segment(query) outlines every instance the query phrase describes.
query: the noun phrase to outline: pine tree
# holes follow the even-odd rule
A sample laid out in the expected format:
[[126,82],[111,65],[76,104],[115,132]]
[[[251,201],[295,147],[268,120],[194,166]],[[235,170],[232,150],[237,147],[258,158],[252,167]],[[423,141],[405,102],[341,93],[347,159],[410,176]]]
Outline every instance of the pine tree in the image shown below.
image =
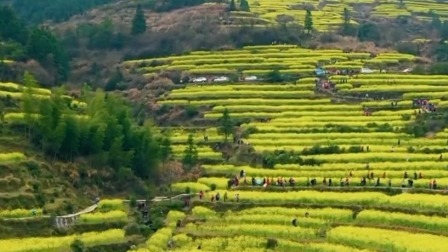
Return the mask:
[[250,12],[250,8],[249,4],[247,0],[240,0],[240,9],[241,11]]
[[224,141],[227,142],[228,142],[228,136],[232,134],[233,132],[233,126],[234,128],[233,122],[230,116],[230,114],[227,108],[225,108],[223,112],[223,114],[219,120],[219,129],[218,129],[220,133],[224,134]]
[[229,11],[236,11],[236,7],[235,0],[231,0],[230,3],[229,7]]
[[36,100],[33,95],[33,88],[37,87],[37,82],[34,77],[33,75],[28,72],[24,72],[23,82],[25,86],[22,97],[22,110],[24,114],[25,128],[25,138],[28,139],[30,138],[32,126],[33,126],[34,122],[33,118],[35,110]]
[[448,21],[445,20],[442,25],[440,31],[441,42],[444,42],[448,40]]
[[351,29],[351,25],[350,23],[351,19],[351,15],[350,11],[346,8],[344,8],[343,13],[343,19],[342,30],[341,30],[343,35],[349,35]]
[[184,167],[188,172],[190,170],[197,164],[198,160],[198,153],[197,148],[195,144],[193,139],[193,135],[190,134],[188,137],[187,144],[186,149],[185,147],[182,163]]
[[160,145],[160,156],[162,161],[164,162],[169,160],[172,153],[171,142],[168,136],[162,138]]
[[139,5],[138,4],[135,15],[132,22],[132,28],[131,33],[132,35],[136,35],[144,33],[146,30],[147,29],[146,20],[142,7]]
[[70,246],[71,250],[71,252],[82,252],[86,249],[85,248],[84,242],[78,239],[75,239],[71,244]]
[[432,16],[431,24],[431,28],[437,31],[440,31],[442,26],[442,22],[439,16],[440,15],[438,15],[434,13]]
[[350,25],[351,17],[351,15],[350,11],[346,8],[345,7],[343,12],[344,22],[344,26],[347,27]]
[[310,34],[313,29],[313,20],[311,11],[308,9],[307,11],[306,9],[306,14],[304,22],[305,31],[306,29]]

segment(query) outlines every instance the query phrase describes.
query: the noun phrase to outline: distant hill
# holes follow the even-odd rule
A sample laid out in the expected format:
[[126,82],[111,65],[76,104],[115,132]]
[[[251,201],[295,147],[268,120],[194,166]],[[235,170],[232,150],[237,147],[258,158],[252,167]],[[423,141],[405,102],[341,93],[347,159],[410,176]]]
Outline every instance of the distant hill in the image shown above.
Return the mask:
[[50,21],[59,22],[64,21],[75,15],[81,14],[89,9],[116,1],[117,0],[78,0],[74,1],[70,0],[42,0],[38,1],[16,0],[9,0],[9,4],[16,10],[20,17],[29,22],[34,23],[40,23],[46,21]]

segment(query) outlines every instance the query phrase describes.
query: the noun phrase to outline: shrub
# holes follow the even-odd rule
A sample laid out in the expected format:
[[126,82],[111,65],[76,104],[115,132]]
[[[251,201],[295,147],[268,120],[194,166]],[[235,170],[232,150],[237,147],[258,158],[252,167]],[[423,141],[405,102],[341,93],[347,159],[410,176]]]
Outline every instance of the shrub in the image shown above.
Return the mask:
[[197,107],[193,105],[187,105],[185,108],[185,113],[188,118],[192,118],[200,113],[199,112],[199,111]]
[[72,252],[83,252],[85,248],[84,242],[78,239],[76,239],[71,243],[70,247]]
[[137,201],[135,197],[133,196],[131,197],[130,198],[130,206],[133,208],[137,206]]
[[278,241],[275,239],[270,238],[268,239],[267,240],[266,248],[269,249],[275,249],[278,245]]

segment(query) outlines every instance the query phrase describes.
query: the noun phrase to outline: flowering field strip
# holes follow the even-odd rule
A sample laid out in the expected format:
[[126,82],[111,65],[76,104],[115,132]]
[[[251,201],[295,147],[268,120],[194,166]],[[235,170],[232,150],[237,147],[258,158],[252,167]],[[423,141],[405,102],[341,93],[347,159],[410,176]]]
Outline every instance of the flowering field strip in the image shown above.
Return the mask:
[[[22,85],[10,82],[0,82],[0,90],[2,90],[14,92],[22,92],[28,89]],[[51,90],[42,88],[31,88],[31,92],[34,94],[41,95],[49,96],[52,94]]]
[[[374,165],[368,165],[373,166],[368,172],[365,168],[361,171],[343,169],[345,165],[340,165],[340,168],[335,170],[322,170],[316,166],[315,170],[307,169],[268,169],[254,168],[246,166],[240,167],[241,166],[221,165],[203,165],[203,168],[206,174],[210,176],[223,176],[228,177],[239,173],[243,168],[248,175],[248,181],[250,184],[250,177],[276,177],[302,177],[306,178],[319,177],[333,178],[348,177],[351,171],[354,178],[361,178],[373,172],[376,177],[382,177],[385,172],[387,178],[403,178],[404,172],[401,170],[387,170],[375,169]],[[424,170],[424,174],[425,178],[448,178],[448,170],[443,170],[431,169],[429,170]],[[197,181],[206,184],[210,184],[215,183],[214,178],[201,178]],[[409,177],[412,177],[413,170],[408,170]],[[224,183],[224,189],[228,183]],[[398,162],[397,166],[401,164]],[[422,170],[415,170],[416,172]]]
[[[300,121],[300,114],[306,114],[304,113],[292,111],[287,111],[285,112],[250,112],[232,113],[232,117],[241,119],[246,118],[274,118],[278,117],[285,118],[296,117],[288,121],[281,122],[273,121],[266,123],[256,122],[243,125],[243,127],[249,127],[253,126],[256,127],[260,125],[266,125],[278,127],[284,127],[288,128],[294,126],[298,128],[305,127],[309,127],[313,126],[320,127],[332,125],[358,126],[369,127],[375,127],[375,125],[387,123],[392,126],[403,126],[409,123],[408,121],[399,120],[387,121],[378,122],[373,119],[364,121],[345,121],[342,119],[335,121],[318,121],[318,119],[306,121]],[[205,114],[204,118],[211,119],[217,119],[221,117],[223,113],[208,113],[210,114]],[[340,113],[323,112],[318,114],[323,117],[338,114]],[[346,113],[352,115],[355,113]]]
[[[261,112],[268,111],[266,112],[275,111],[296,111],[300,110],[307,111],[338,111],[357,110],[361,111],[361,107],[358,105],[339,105],[335,106],[334,104],[322,105],[315,104],[313,105],[287,105],[271,106],[263,104],[257,105],[237,105],[219,106],[215,106],[212,111],[215,112],[221,112],[225,110],[226,108],[230,111],[237,112],[251,111],[252,112]],[[363,117],[361,113],[359,113],[359,117]],[[310,121],[314,118],[309,118]],[[394,116],[398,119],[397,115]],[[375,116],[371,118],[376,118]]]
[[32,210],[26,209],[15,209],[11,210],[0,210],[0,217],[1,219],[6,218],[20,218],[38,216],[42,216],[42,209],[36,209]]
[[[0,97],[5,98],[10,98],[20,100],[23,96],[23,92],[27,90],[23,85],[15,84],[17,83],[5,82],[0,82]],[[31,88],[31,94],[33,98],[40,99],[50,99],[52,92],[51,90],[43,88]],[[64,98],[71,100],[71,104],[73,108],[75,106],[78,108],[84,108],[88,105],[86,103],[74,100],[72,96],[63,95]]]
[[[255,252],[259,252],[266,251],[266,239],[248,236],[223,237],[201,238],[196,238],[193,242],[193,239],[185,234],[178,234],[173,237],[173,241],[180,246],[171,251],[181,252],[202,251],[228,251]],[[201,245],[201,250],[197,249],[198,245]]]
[[76,239],[80,240],[87,246],[115,243],[125,241],[125,234],[124,230],[116,229],[112,229],[102,232],[89,232],[80,234],[58,237],[38,237],[18,239],[10,239],[0,240],[0,247],[2,252],[17,252],[40,251],[50,252],[65,251],[69,251],[71,243]]
[[261,85],[255,84],[248,85],[242,84],[236,84],[210,85],[205,88],[200,86],[188,86],[182,89],[177,89],[171,92],[171,94],[179,95],[184,94],[188,94],[198,92],[202,92],[205,90],[211,92],[233,92],[231,91],[237,92],[244,91],[248,92],[253,91],[253,92],[260,91],[299,91],[314,90],[315,85],[314,83],[296,84],[275,85],[259,84]]
[[[236,212],[229,211],[225,213],[224,218],[237,218],[244,217],[251,218],[251,216],[270,216],[272,217],[274,213],[279,216],[292,216],[290,217],[299,216],[303,216],[307,213],[311,213],[310,217],[313,221],[336,222],[349,222],[353,220],[353,214],[352,210],[346,209],[327,208],[315,209],[298,208],[278,207],[254,207],[238,211],[234,211]],[[197,218],[204,218],[208,220],[214,218],[221,216],[216,212],[208,208],[200,206],[195,206],[192,210],[191,216]],[[267,220],[261,220],[263,221],[269,222],[269,218],[265,219]],[[289,225],[292,218],[288,222]]]
[[0,153],[0,163],[6,163],[13,162],[17,162],[26,160],[27,157],[22,153],[20,152],[12,152],[8,153]]
[[[383,161],[379,162],[369,162],[369,168],[374,170],[378,170],[382,172],[387,171],[400,171],[404,172],[433,170],[444,170],[448,168],[448,164],[446,162],[432,161],[399,162],[398,162]],[[361,170],[366,171],[366,163],[358,162],[349,162],[345,163],[324,163],[319,166],[301,166],[297,164],[279,164],[275,165],[274,169],[287,170],[305,170],[336,171],[341,170],[350,171],[356,171]],[[229,165],[229,168],[218,168],[221,169],[246,169],[249,167],[247,166],[233,168],[234,166]],[[227,166],[226,164],[221,166]]]
[[[222,153],[217,152],[213,151],[214,150],[209,147],[203,146],[198,146],[197,149],[198,153],[198,157],[201,159],[222,159]],[[175,144],[177,145],[172,145],[172,149],[174,156],[179,158],[183,156],[186,145],[181,145]],[[203,141],[205,140],[201,139],[199,140]],[[220,139],[222,140],[222,136]]]
[[279,59],[288,60],[293,63],[292,58],[300,58],[295,62],[302,62],[303,60],[316,58],[319,60],[325,60],[336,59],[340,60],[349,59],[369,59],[371,55],[365,52],[345,53],[341,50],[334,49],[332,50],[315,50],[302,48],[292,45],[285,45],[285,47],[281,48],[276,45],[265,45],[267,46],[257,48],[249,46],[239,50],[207,51],[196,51],[189,54],[177,56],[172,56],[161,58],[145,59],[125,61],[124,64],[127,65],[138,64],[144,62],[149,63],[154,60],[159,62],[172,64],[176,61],[178,65],[194,64],[193,65],[213,64],[233,62],[237,63],[241,62],[256,63],[260,63],[264,61],[271,62],[279,62]]
[[[276,205],[291,203],[323,204],[327,207],[345,205],[349,206],[356,205],[364,207],[387,206],[393,208],[398,208],[407,209],[412,208],[416,210],[427,211],[445,211],[448,206],[448,202],[445,195],[412,194],[402,194],[390,196],[379,192],[359,192],[349,193],[306,191],[272,192],[248,191],[243,191],[233,190],[228,193],[229,199],[233,199],[234,194],[239,194],[240,202],[265,203]],[[222,195],[226,192],[223,190],[218,190]]]
[[228,84],[210,85],[205,87],[201,86],[196,86],[190,85],[182,89],[176,89],[171,93],[188,93],[202,91],[206,90],[211,92],[218,91],[240,91],[244,90],[251,91],[249,90],[257,91],[261,90],[266,91],[281,91],[302,90],[305,88],[309,88],[313,89],[315,84],[312,81],[311,83],[289,84],[278,85],[260,83],[248,84]]
[[[284,133],[279,133],[259,134],[255,133],[250,135],[252,139],[275,139],[283,137],[290,139],[334,139],[357,138],[361,138],[366,137],[366,133],[350,132],[345,133],[310,133],[306,134]],[[403,133],[399,134],[391,132],[373,132],[368,134],[368,138],[392,139],[412,139],[409,135]]]
[[215,236],[227,236],[244,235],[258,237],[274,237],[286,239],[312,239],[316,237],[315,230],[310,228],[295,227],[290,225],[288,226],[281,225],[251,224],[223,224],[216,223],[216,225],[203,225],[199,224],[197,225],[189,223],[181,230],[184,232],[190,234],[200,235],[207,234],[212,234]]
[[347,94],[359,92],[444,92],[448,92],[448,88],[445,86],[420,85],[396,85],[384,84],[382,85],[370,85],[362,86],[358,88],[348,89],[341,89],[341,94]]
[[327,234],[329,242],[332,242],[350,246],[361,247],[382,251],[417,251],[446,252],[446,244],[448,244],[448,237],[425,234],[419,234],[407,232],[373,228],[365,228],[345,226],[341,226],[330,230]]
[[[366,133],[362,132],[342,132],[340,133],[308,133],[304,134],[292,133],[272,133],[264,134],[256,133],[249,135],[254,139],[276,139],[284,137],[284,138],[303,139],[321,139],[328,138],[326,139],[345,138],[361,138],[366,136]],[[394,139],[396,140],[400,139],[400,141],[408,141],[415,140],[415,138],[407,134],[402,133],[386,132],[372,132],[368,133],[368,138]],[[429,137],[424,141],[429,141],[432,139],[436,140],[446,139],[448,136],[448,131],[444,130],[445,131],[438,132],[434,137]],[[283,122],[288,121],[283,118],[278,118],[271,121],[278,122]],[[444,141],[447,145],[448,142]]]
[[[298,117],[305,116],[319,117],[334,116],[357,116],[361,114],[361,111],[288,111],[284,112],[248,112],[232,113],[232,117],[245,118],[243,117],[250,118],[262,117],[269,118],[275,118],[268,123],[264,123],[260,124],[265,126],[269,125],[270,126],[275,126],[274,123],[278,121],[279,118],[290,119],[293,121],[300,121]],[[223,113],[211,112],[205,114],[204,118],[216,119],[223,115],[221,114]],[[284,124],[284,122],[279,121],[279,124],[282,123]],[[382,112],[390,112],[388,111],[379,111]],[[381,113],[384,114],[392,114],[390,113]]]
[[201,191],[210,191],[210,187],[206,185],[201,183],[191,182],[178,182],[180,183],[175,183],[171,185],[171,190],[175,192],[184,193],[185,193],[187,188],[188,188],[190,192],[194,193],[198,193]]
[[[409,153],[375,152],[364,152],[362,153],[345,153],[339,154],[317,155],[309,155],[305,158],[312,158],[321,161],[332,163],[360,162],[361,163],[371,162],[388,161],[403,162],[426,161],[439,161],[440,154],[433,154],[413,153]],[[441,155],[447,156],[448,152]]]
[[218,106],[245,105],[243,106],[256,105],[263,104],[267,106],[283,106],[286,104],[291,106],[304,104],[307,105],[317,104],[322,105],[331,104],[331,99],[268,99],[270,98],[264,99],[258,98],[246,99],[242,98],[236,99],[224,99],[202,100],[185,100],[179,99],[173,100],[168,97],[170,99],[162,100],[157,103],[163,104],[178,105],[187,105],[187,104],[199,106],[212,106],[210,105]]
[[[185,132],[183,135],[179,135],[173,136],[170,138],[173,144],[176,145],[181,144],[185,144],[188,138],[189,132]],[[204,139],[204,135],[207,135],[203,133],[190,133],[193,135],[193,139],[196,144],[201,144],[206,143]],[[215,142],[219,142],[223,140],[223,137],[218,135],[208,135],[208,142],[214,143]],[[207,148],[207,152],[209,151]]]
[[[363,147],[365,152],[385,152],[404,153],[409,153],[409,148],[413,148],[417,151],[424,151],[425,148],[444,149],[448,149],[448,145],[433,145],[416,148],[411,144],[401,144],[400,146],[382,145],[369,145],[369,151],[366,151],[366,146]],[[256,152],[272,152],[276,150],[280,150],[300,152],[310,149],[310,145],[268,145],[256,144]],[[339,148],[347,150],[354,145],[342,145],[338,144]],[[324,144],[326,145],[320,145],[320,147],[329,147],[333,145]]]
[[[394,81],[398,82],[403,79],[410,81],[413,83],[417,82],[417,80],[425,81],[434,80],[446,81],[448,80],[448,76],[444,75],[429,75],[405,74],[383,73],[373,73],[371,74],[362,74],[356,75],[356,77],[351,80],[356,81],[362,81],[370,79],[379,80],[383,82],[394,82]],[[345,75],[336,75],[330,77],[330,80],[346,79],[349,77]]]
[[[205,238],[195,239],[193,242],[192,238],[184,234],[180,234],[172,237],[176,244],[181,244],[181,248],[176,248],[172,251],[178,252],[205,251],[211,251],[232,252],[236,251],[241,252],[262,252],[266,251],[266,239],[264,238],[249,236],[221,237]],[[299,251],[304,252],[370,252],[367,250],[360,250],[352,247],[329,243],[320,242],[316,243],[300,243],[284,239],[276,239],[278,243],[276,247],[276,251],[295,252]],[[201,246],[201,250],[197,249],[199,243]]]
[[126,212],[119,210],[111,210],[113,211],[105,212],[101,212],[85,214],[80,215],[80,217],[77,223],[78,224],[96,224],[110,222],[120,222],[124,223],[127,221],[128,217]]
[[359,213],[356,217],[355,223],[369,224],[373,224],[375,225],[380,224],[386,226],[396,226],[416,228],[432,232],[439,233],[443,233],[447,234],[448,226],[448,218],[444,217],[430,216],[418,215],[414,215],[402,213],[395,213],[385,212],[373,210],[364,210]]
[[[370,53],[359,52],[351,53],[345,53],[340,50],[311,50],[295,47],[282,47],[269,46],[261,48],[245,48],[241,50],[218,51],[212,52],[193,52],[186,55],[127,61],[122,64],[128,67],[138,67],[137,71],[143,73],[154,73],[162,71],[184,71],[190,74],[231,74],[242,73],[246,75],[265,75],[272,71],[272,69],[279,69],[280,73],[289,74],[302,74],[309,75],[313,74],[314,66],[318,63],[327,63],[326,68],[343,69],[359,69],[364,65],[368,66],[372,65],[389,64],[393,64],[401,62],[414,60],[415,57],[411,55],[391,53],[384,53],[375,58],[371,57]],[[327,19],[327,22],[335,22],[331,19]],[[156,62],[156,66],[146,66],[152,64]],[[319,13],[323,14],[324,12],[316,12],[315,15]],[[320,20],[327,18],[328,14]]]
[[120,199],[102,199],[98,204],[98,210],[106,212],[104,211],[120,210],[124,210],[124,204],[122,200]]
[[375,78],[353,78],[348,80],[348,83],[352,84],[371,85],[380,85],[393,84],[394,86],[398,86],[402,87],[408,85],[424,85],[439,86],[443,86],[448,84],[448,78],[445,77],[441,78],[413,78],[413,75],[408,75],[408,79],[402,78],[395,79],[387,77],[389,75],[384,75],[383,78],[373,79]]
[[175,91],[170,94],[170,97],[176,99],[176,98],[185,99],[195,99],[230,98],[245,98],[243,97],[252,98],[306,98],[314,95],[313,91],[278,91],[273,91],[257,90],[259,91],[251,90],[245,90],[235,91],[227,90],[211,92],[204,90],[200,91],[186,92],[177,92]]
[[[304,110],[296,111],[274,112],[248,112],[232,113],[232,116],[241,118],[246,117],[246,118],[261,117],[271,117],[276,119],[271,121],[270,120],[269,124],[264,123],[263,125],[270,125],[277,121],[281,122],[283,121],[279,119],[282,118],[284,122],[293,121],[291,122],[297,123],[301,121],[298,117],[305,116],[313,117],[340,116],[363,116],[362,106],[359,106],[357,110],[349,110],[341,111],[343,110],[323,111],[308,111]],[[377,116],[387,116],[407,114],[408,115],[413,115],[416,111],[412,109],[407,109],[409,110],[391,111],[385,110],[381,111],[377,111],[369,118],[374,118]],[[214,119],[219,118],[223,114],[216,112],[212,112],[205,114],[205,118],[209,118]]]
[[[23,113],[12,112],[10,113],[6,113],[4,116],[4,120],[9,123],[14,124],[20,124],[24,123],[24,118],[25,114]],[[79,120],[82,120],[87,118],[89,116],[84,115],[77,114],[73,115],[73,117]],[[35,119],[40,117],[40,114],[30,114],[30,117],[36,118]]]
[[[288,145],[289,146],[303,146],[307,145],[311,147],[315,145],[320,145],[324,146],[333,145],[357,145],[366,147],[372,145],[389,145],[389,148],[382,152],[393,152],[398,139],[371,139],[367,140],[364,138],[351,138],[329,139],[294,139],[282,138],[276,139],[274,138],[270,139],[266,138],[262,139],[253,139],[249,137],[248,142],[253,145],[256,146],[260,145],[265,146],[285,146],[286,149]],[[402,142],[408,146],[416,146],[414,147],[423,146],[446,146],[446,140],[442,139],[427,139],[410,139]],[[366,149],[364,154],[374,155],[373,151],[368,153]],[[305,122],[299,125],[306,125]],[[343,122],[337,124],[343,125]],[[324,125],[322,123],[317,125]],[[370,133],[366,133],[367,136]],[[308,123],[311,125],[311,122]]]
[[[327,182],[331,178],[333,182],[333,186],[340,186],[340,177],[344,180],[348,177],[349,185],[350,187],[361,186],[361,181],[362,177],[367,177],[368,173],[367,171],[363,173],[355,173],[354,177],[349,177],[349,172],[340,172],[328,173],[328,176],[313,176],[311,172],[308,172],[309,177],[300,177],[285,175],[287,174],[269,177],[268,175],[254,175],[254,177],[258,177],[258,179],[265,178],[273,179],[275,182],[278,177],[287,179],[293,178],[297,186],[303,187],[308,186],[309,179],[317,179],[317,186],[324,186],[323,181],[325,178]],[[228,178],[218,177],[211,177],[207,178],[200,178],[196,184],[188,186],[190,188],[204,188],[201,184],[205,185],[210,189],[212,184],[216,185],[216,188],[221,189],[226,189]],[[413,188],[426,189],[428,188],[433,179],[437,179],[437,181],[439,188],[447,188],[448,184],[448,178],[446,177],[440,178],[434,177],[430,179],[420,179],[414,180]],[[380,177],[380,185],[378,186],[384,187],[388,186],[389,181],[388,176],[391,172],[385,171],[381,172],[373,171],[373,173]],[[392,173],[395,177],[395,178],[390,179],[391,187],[401,187],[403,182],[403,172],[399,173]],[[181,192],[186,192],[187,186],[181,186],[177,184],[172,191]],[[367,181],[367,186],[376,186],[377,176],[373,179]],[[251,186],[250,178],[247,179],[247,184],[243,183],[239,186]],[[386,174],[386,179],[382,178],[384,173]],[[437,173],[434,171],[430,171],[428,172]]]
[[[280,225],[291,226],[291,220],[298,214],[284,215],[280,215],[276,213],[271,213],[269,214],[261,214],[257,215],[253,214],[247,215],[227,215],[223,217],[215,217],[207,218],[207,224],[212,225],[230,225],[234,223],[237,223],[241,225],[247,224],[266,225]],[[296,220],[300,223],[300,227],[317,229],[323,227],[327,226],[330,224],[324,220],[315,218],[310,218],[300,217]]]
[[414,99],[424,97],[428,99],[436,99],[447,98],[448,96],[448,92],[409,92],[404,94],[403,93],[403,98],[406,99]]
[[[253,126],[258,133],[304,133],[302,134],[321,132],[338,132],[340,131],[337,125],[330,124],[322,126],[315,127],[311,126],[298,127],[294,127],[294,125],[288,126],[279,127],[267,125],[258,124],[256,127],[251,124],[244,124],[242,128],[245,129],[251,128]],[[356,129],[361,132],[376,132],[378,126],[365,128],[367,127],[358,126]]]
[[[10,98],[19,100],[22,99],[23,95],[24,94],[19,92],[15,92],[1,91],[0,89],[0,97],[3,98]],[[32,93],[33,98],[40,99],[50,99],[50,97],[49,95],[33,94]]]
[[[285,146],[286,149],[289,146],[303,146],[307,145],[311,147],[315,145],[320,145],[324,146],[333,145],[357,145],[366,147],[372,145],[372,146],[379,145],[388,145],[390,149],[383,149],[383,152],[393,152],[397,149],[402,148],[396,146],[399,138],[393,139],[371,139],[367,140],[364,138],[350,138],[328,139],[298,139],[278,138],[273,138],[253,139],[249,137],[248,142],[253,145],[272,146]],[[412,147],[417,150],[426,148],[424,147],[435,148],[444,147],[444,149],[448,148],[446,139],[442,138],[415,138],[413,139],[407,139],[401,140],[400,146],[407,146]],[[365,154],[374,155],[374,152],[364,153]],[[305,122],[299,125],[306,125],[306,122]],[[345,122],[337,123],[337,124],[341,125]],[[373,132],[366,133],[367,136]],[[317,125],[322,126],[323,123]],[[275,142],[271,141],[275,139]]]
[[[399,16],[409,16],[413,15],[422,20],[428,17],[421,13],[427,13],[432,9],[439,15],[444,16],[448,16],[446,9],[447,5],[443,2],[438,2],[434,0],[420,1],[413,1],[405,2],[401,8],[398,3],[385,1],[379,1],[375,2],[369,1],[349,0],[328,2],[322,5],[319,1],[313,0],[306,1],[299,4],[295,1],[291,0],[284,0],[279,2],[275,2],[271,0],[249,0],[251,12],[257,14],[259,18],[276,22],[279,15],[287,15],[293,17],[296,23],[303,24],[305,17],[304,5],[313,6],[312,14],[314,18],[314,28],[323,31],[334,29],[343,24],[343,18],[342,14],[345,7],[356,15],[357,11],[353,6],[361,3],[373,6],[372,15],[376,17],[380,17],[395,18]],[[290,8],[295,5],[298,8]],[[352,23],[357,24],[353,20]]]

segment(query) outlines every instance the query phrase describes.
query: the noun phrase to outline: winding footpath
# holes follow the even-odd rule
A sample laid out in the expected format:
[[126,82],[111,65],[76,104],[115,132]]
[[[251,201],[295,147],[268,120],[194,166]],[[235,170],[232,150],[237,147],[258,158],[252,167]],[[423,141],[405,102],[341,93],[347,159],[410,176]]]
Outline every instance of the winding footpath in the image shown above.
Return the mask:
[[[96,210],[99,206],[98,204],[94,204],[78,212],[71,214],[59,216],[55,216],[55,226],[58,228],[66,228],[74,224],[79,217],[81,215],[90,213]],[[47,215],[38,215],[40,216],[35,216],[16,218],[6,218],[2,220],[9,221],[18,221],[23,220],[40,219],[50,218],[53,216]],[[171,197],[158,196],[149,201],[153,202],[157,202],[173,200],[184,196],[188,196],[188,194],[181,194]],[[137,200],[137,202],[144,202],[147,200]],[[130,200],[123,200],[123,202],[130,202]]]

